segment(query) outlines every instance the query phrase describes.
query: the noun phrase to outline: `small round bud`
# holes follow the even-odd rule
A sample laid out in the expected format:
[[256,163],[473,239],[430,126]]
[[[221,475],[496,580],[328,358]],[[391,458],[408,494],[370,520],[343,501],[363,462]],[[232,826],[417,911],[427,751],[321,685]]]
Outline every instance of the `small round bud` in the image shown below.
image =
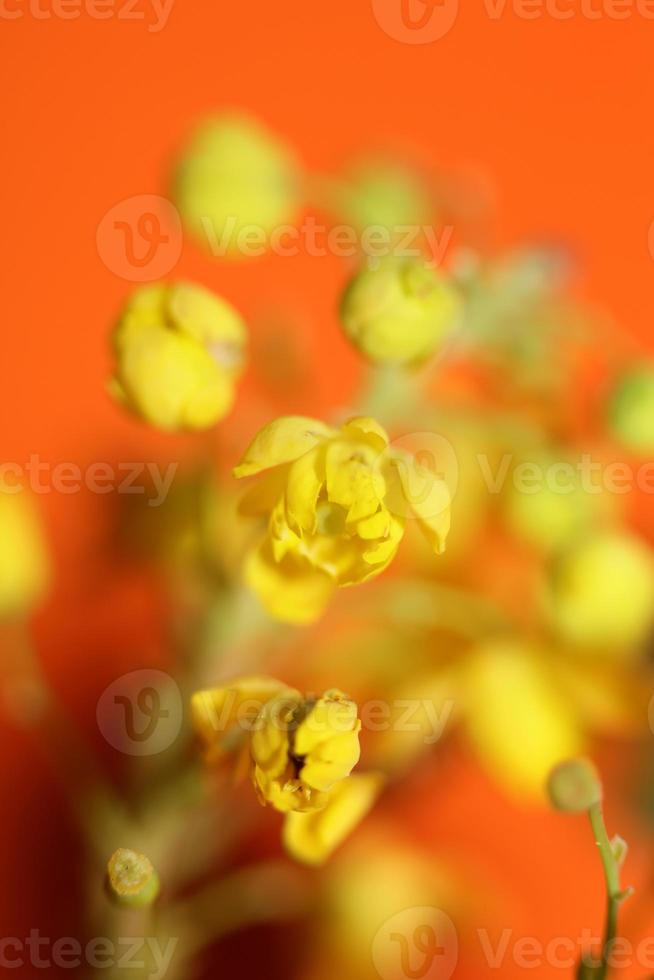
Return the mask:
[[399,162],[381,159],[369,159],[357,163],[347,176],[343,196],[342,209],[345,217],[353,223],[362,233],[371,228],[381,227],[388,230],[392,240],[406,233],[407,226],[419,227],[428,224],[432,215],[432,206],[428,191],[416,172]]
[[229,114],[205,120],[191,139],[178,170],[175,188],[176,203],[189,230],[215,253],[217,248],[230,255],[247,254],[246,233],[263,233],[263,241],[257,234],[255,250],[258,255],[265,247],[265,239],[277,228],[293,221],[298,207],[299,172],[293,153],[272,133],[255,120],[244,116]]
[[108,885],[111,896],[120,905],[130,907],[143,907],[153,904],[159,894],[160,884],[158,875],[149,859],[144,855],[125,848],[120,848],[112,856],[107,864]]
[[614,434],[625,448],[637,454],[648,455],[654,452],[654,365],[644,365],[631,370],[622,377],[615,389],[609,404],[609,424]]
[[602,785],[596,769],[587,759],[575,759],[563,762],[555,767],[550,774],[547,786],[549,799],[554,809],[573,813],[585,811],[602,800]]
[[391,255],[380,260],[375,268],[363,268],[347,286],[341,305],[341,318],[347,337],[367,357],[374,362],[404,364],[420,362],[433,355],[444,339],[457,325],[460,309],[460,301],[457,293],[437,270],[430,267],[422,259],[404,258]]
[[598,534],[575,545],[560,555],[553,565],[545,602],[552,626],[563,640],[596,653],[607,652],[612,656],[622,654],[629,656],[637,650],[646,637],[654,621],[654,553],[643,540],[624,532],[612,531]]

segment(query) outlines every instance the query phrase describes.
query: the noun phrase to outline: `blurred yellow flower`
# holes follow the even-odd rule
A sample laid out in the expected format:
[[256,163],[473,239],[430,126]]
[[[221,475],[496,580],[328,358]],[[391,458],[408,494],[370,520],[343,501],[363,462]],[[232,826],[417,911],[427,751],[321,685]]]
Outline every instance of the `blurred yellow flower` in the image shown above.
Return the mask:
[[250,757],[249,734],[251,727],[262,708],[269,700],[287,689],[286,685],[272,678],[264,676],[248,676],[236,680],[226,685],[194,693],[191,699],[191,715],[194,728],[204,746],[206,760],[211,763],[217,763],[236,753],[241,752],[240,764],[236,768],[239,775],[248,770]]
[[546,597],[546,607],[552,626],[562,639],[595,655],[634,656],[654,624],[654,553],[644,541],[626,532],[612,531],[597,535],[571,547],[553,562]]
[[426,264],[425,260],[390,255],[380,259],[374,268],[364,267],[349,283],[341,301],[341,319],[347,336],[357,349],[372,361],[406,364],[421,362],[433,355],[449,333],[458,325],[461,303],[457,292],[441,274]]
[[246,565],[246,579],[271,614],[282,621],[308,623],[319,617],[336,588],[359,584],[381,573],[394,558],[405,530],[406,517],[415,516],[436,553],[443,551],[450,523],[450,496],[444,479],[419,464],[408,452],[389,444],[387,433],[371,418],[355,418],[336,429],[314,419],[294,416],[273,421],[259,432],[234,471],[237,478],[268,472],[243,499],[244,513],[269,515],[267,535],[260,546],[250,555]]
[[547,659],[538,650],[519,640],[499,639],[482,643],[473,650],[463,669],[461,693],[464,699],[467,732],[477,753],[491,775],[517,795],[543,799],[547,777],[555,765],[568,758],[581,754],[585,745],[581,723],[573,706],[548,669]]
[[42,597],[48,585],[50,574],[50,564],[35,506],[25,491],[15,492],[0,488],[0,620],[26,615]]
[[306,700],[299,693],[289,688],[269,701],[263,707],[252,735],[253,782],[261,801],[283,812],[317,810],[327,805],[335,785],[348,776],[359,760],[359,732],[361,727],[356,704],[339,691],[331,689],[316,701]]
[[242,369],[247,335],[245,326],[239,314],[226,302],[203,287],[189,283],[163,284],[142,287],[132,296],[115,329],[112,340],[117,365],[109,389],[116,399],[153,426],[170,431],[182,429],[203,429],[212,426],[227,414],[233,404],[235,382]]
[[186,150],[177,174],[175,189],[176,202],[188,229],[211,250],[234,254],[245,251],[239,236],[257,231],[268,237],[275,229],[292,221],[298,208],[299,170],[293,154],[277,137],[256,121],[246,116],[229,114],[207,120],[201,124]]

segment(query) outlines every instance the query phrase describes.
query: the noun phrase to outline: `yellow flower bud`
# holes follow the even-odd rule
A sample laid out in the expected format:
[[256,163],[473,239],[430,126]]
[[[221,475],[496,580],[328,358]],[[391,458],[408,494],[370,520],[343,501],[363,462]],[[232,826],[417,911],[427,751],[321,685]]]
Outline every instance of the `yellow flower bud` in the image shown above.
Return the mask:
[[630,654],[643,641],[654,622],[654,554],[644,542],[632,535],[615,531],[595,536],[563,553],[554,563],[546,595],[546,605],[553,626],[561,638],[582,648],[590,648],[596,653],[609,651]]
[[253,782],[261,801],[283,812],[318,810],[326,805],[336,784],[348,777],[359,760],[359,732],[361,727],[356,704],[339,691],[331,690],[315,701],[305,699],[296,691],[289,688],[267,702],[261,711],[251,738],[251,751],[254,764]]
[[26,615],[45,593],[50,577],[50,565],[41,529],[33,503],[25,491],[15,492],[0,488],[0,620]]
[[654,452],[654,365],[643,365],[628,372],[619,382],[609,403],[609,423],[616,436],[626,448],[638,454],[647,455]]
[[268,531],[261,545],[250,556],[246,566],[246,579],[273,617],[289,622],[304,623],[314,621],[322,612],[336,588],[357,585],[381,573],[392,561],[403,536],[407,517],[415,516],[435,552],[442,552],[449,529],[450,497],[445,481],[400,449],[390,446],[385,432],[373,419],[354,418],[337,430],[309,417],[285,417],[263,427],[234,471],[237,478],[269,471],[243,500],[244,513],[268,515]]
[[405,364],[421,362],[432,356],[458,323],[461,306],[458,294],[439,272],[429,267],[420,259],[386,256],[373,268],[363,268],[351,281],[345,291],[341,305],[341,319],[347,336],[357,349],[372,361]]
[[144,907],[153,904],[159,894],[160,884],[158,875],[149,859],[144,855],[128,849],[120,848],[111,857],[107,866],[107,879],[110,894],[117,904],[128,907]]
[[297,163],[291,151],[261,124],[245,116],[226,115],[206,120],[198,129],[187,148],[177,174],[175,195],[177,205],[189,230],[209,248],[222,247],[228,253],[237,254],[239,249],[239,235],[246,229],[260,229],[268,235],[277,227],[292,222],[298,207],[298,192],[299,178]]
[[154,426],[168,431],[209,428],[225,416],[233,404],[235,382],[243,367],[246,329],[240,316],[228,303],[201,286],[180,282],[143,287],[132,296],[115,329],[112,340],[117,365],[110,386],[111,393],[129,409]]
[[598,773],[594,766],[587,759],[573,759],[561,763],[555,767],[549,775],[547,787],[551,804],[554,808],[567,812],[583,812],[602,800],[602,788]]

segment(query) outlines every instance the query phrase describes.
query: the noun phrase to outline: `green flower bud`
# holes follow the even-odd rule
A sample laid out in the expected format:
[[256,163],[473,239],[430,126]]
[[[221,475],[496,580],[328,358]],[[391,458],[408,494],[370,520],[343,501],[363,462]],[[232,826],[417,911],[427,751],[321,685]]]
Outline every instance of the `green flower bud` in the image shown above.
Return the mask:
[[602,785],[596,769],[587,759],[575,759],[563,762],[555,767],[550,774],[547,786],[549,798],[553,807],[561,811],[574,813],[586,811],[602,800]]
[[608,650],[618,655],[632,653],[645,638],[654,621],[654,553],[642,540],[627,533],[607,532],[586,540],[563,553],[554,563],[546,597],[546,608],[553,627],[563,640],[579,646],[589,648],[595,653]]
[[[534,492],[526,492],[514,483],[510,483],[504,497],[504,517],[509,528],[516,537],[545,553],[559,550],[568,546],[571,542],[592,531],[612,518],[616,510],[616,500],[607,493],[590,493],[585,490],[579,477],[573,477],[565,487],[552,480],[543,480],[543,484]],[[539,454],[521,462],[537,465],[544,475],[555,472],[554,467],[566,460],[545,454]]]
[[343,191],[342,213],[359,230],[380,226],[399,233],[398,229],[409,225],[418,227],[430,222],[432,209],[428,192],[416,173],[398,163],[379,160],[370,160],[359,163],[347,178]]
[[177,173],[175,185],[176,203],[189,230],[209,247],[217,243],[233,254],[238,253],[240,232],[247,227],[261,229],[268,235],[277,227],[292,221],[298,208],[299,175],[296,160],[287,147],[259,123],[245,116],[227,115],[204,121],[191,139]]
[[130,300],[112,336],[117,365],[109,388],[115,398],[150,424],[167,431],[208,428],[228,414],[234,400],[235,382],[243,367],[246,329],[240,315],[226,302],[203,287],[187,283],[150,285],[139,289]]
[[127,907],[144,907],[153,904],[157,897],[160,889],[159,878],[151,862],[146,856],[128,849],[120,848],[111,857],[107,866],[107,881],[110,895],[119,905]]
[[456,327],[460,311],[460,301],[457,293],[439,272],[427,266],[424,260],[386,256],[373,268],[363,268],[352,280],[347,287],[342,300],[340,312],[346,335],[357,348],[372,361],[404,364],[420,362],[433,355],[446,336]]
[[648,455],[654,452],[654,365],[645,365],[633,369],[623,376],[614,391],[609,404],[609,424],[614,434],[625,448],[638,454]]

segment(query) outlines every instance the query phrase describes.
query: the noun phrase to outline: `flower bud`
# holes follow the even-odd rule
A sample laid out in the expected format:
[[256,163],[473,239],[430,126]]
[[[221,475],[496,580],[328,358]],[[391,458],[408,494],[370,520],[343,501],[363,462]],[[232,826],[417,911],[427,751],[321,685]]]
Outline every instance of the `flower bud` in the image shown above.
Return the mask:
[[644,365],[635,368],[624,375],[614,390],[609,406],[609,424],[615,435],[625,448],[638,454],[648,455],[654,452],[654,365]]
[[440,273],[426,265],[424,260],[386,256],[373,268],[363,268],[347,286],[341,305],[341,319],[347,336],[360,352],[373,361],[402,364],[418,363],[433,355],[444,339],[457,325],[460,309],[459,296]]
[[109,891],[112,897],[119,905],[129,907],[144,907],[153,904],[159,894],[160,884],[158,875],[149,859],[144,855],[125,848],[119,848],[111,857],[107,866],[107,880]]
[[176,203],[189,230],[216,254],[216,247],[234,255],[242,248],[241,233],[248,230],[263,231],[267,237],[276,228],[292,221],[298,206],[298,168],[292,152],[262,125],[246,116],[227,115],[206,120],[198,129],[187,147],[176,177]]
[[401,234],[409,225],[418,228],[430,222],[432,209],[428,191],[417,174],[408,167],[391,160],[373,159],[358,162],[348,175],[343,192],[342,210],[345,218],[350,221],[362,232],[372,228],[382,227],[389,231],[392,239]]
[[602,798],[602,788],[600,779],[596,769],[588,760],[582,758],[565,761],[556,766],[550,774],[547,787],[550,801],[553,807],[561,811],[574,813],[586,811],[595,804],[600,802]]
[[605,532],[588,539],[566,551],[554,562],[545,602],[552,626],[563,640],[581,647],[591,648],[595,652],[610,650],[629,654],[644,640],[654,621],[654,555],[649,547],[637,537],[621,532]]
[[14,492],[0,486],[0,620],[27,614],[42,597],[47,587],[49,578],[49,561],[38,518],[31,500],[24,491]]
[[113,339],[117,366],[109,388],[115,398],[150,424],[168,431],[209,428],[225,416],[233,403],[235,382],[242,369],[246,339],[246,328],[240,316],[228,303],[201,286],[181,283],[149,286],[140,289],[132,296],[115,329]]

